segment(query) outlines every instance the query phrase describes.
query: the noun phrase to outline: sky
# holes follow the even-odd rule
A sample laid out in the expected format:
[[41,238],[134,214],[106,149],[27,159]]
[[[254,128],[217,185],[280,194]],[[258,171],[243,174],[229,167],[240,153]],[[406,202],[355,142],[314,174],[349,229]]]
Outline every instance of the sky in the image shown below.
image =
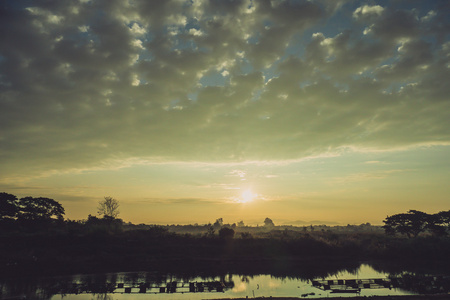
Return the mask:
[[83,0],[5,0],[0,3],[0,190],[18,196],[49,197],[61,203],[66,211],[66,219],[79,220],[96,214],[98,202],[108,195],[120,201],[120,217],[127,222],[153,224],[205,224],[221,217],[227,223],[262,224],[267,216],[277,224],[381,224],[386,216],[414,209],[432,213],[450,210],[450,1],[339,1],[216,0],[206,1]]

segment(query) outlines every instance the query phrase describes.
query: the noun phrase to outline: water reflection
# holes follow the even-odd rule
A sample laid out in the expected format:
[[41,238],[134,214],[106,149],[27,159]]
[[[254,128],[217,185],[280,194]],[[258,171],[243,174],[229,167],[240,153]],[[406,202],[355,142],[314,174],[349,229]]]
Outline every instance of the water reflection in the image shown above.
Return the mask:
[[298,269],[295,276],[293,271],[283,275],[280,271],[274,275],[256,274],[164,274],[157,272],[141,272],[67,276],[40,278],[20,278],[5,280],[0,280],[0,298],[21,297],[28,299],[128,299],[135,298],[141,294],[154,295],[155,299],[200,299],[215,298],[275,296],[284,297],[301,297],[310,298],[334,296],[338,293],[344,293],[349,296],[394,295],[415,294],[448,293],[450,289],[450,274],[440,273],[411,272],[407,271],[389,273],[385,266],[377,264],[371,265],[363,264],[356,267],[340,268],[324,272],[324,268],[317,268],[318,272],[314,275],[314,270],[311,265]]

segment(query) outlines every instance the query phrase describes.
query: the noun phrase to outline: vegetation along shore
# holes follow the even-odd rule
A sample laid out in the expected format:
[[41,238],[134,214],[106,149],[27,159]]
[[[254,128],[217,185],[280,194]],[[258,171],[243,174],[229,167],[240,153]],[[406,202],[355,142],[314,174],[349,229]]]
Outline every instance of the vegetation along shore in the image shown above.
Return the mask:
[[13,194],[1,193],[0,244],[0,274],[10,276],[25,274],[66,274],[123,271],[153,270],[187,272],[194,270],[201,272],[246,272],[257,273],[296,272],[295,265],[306,265],[316,262],[326,262],[330,266],[359,261],[414,261],[417,266],[422,261],[434,261],[444,265],[450,262],[449,211],[431,215],[423,212],[411,211],[387,217],[384,226],[365,224],[354,226],[277,226],[267,217],[263,226],[254,227],[243,224],[225,224],[221,218],[211,224],[178,226],[174,225],[162,226],[126,223],[118,217],[118,203],[107,197],[99,205],[99,217],[90,215],[84,220],[64,220],[64,208],[54,199],[26,197],[18,199]]

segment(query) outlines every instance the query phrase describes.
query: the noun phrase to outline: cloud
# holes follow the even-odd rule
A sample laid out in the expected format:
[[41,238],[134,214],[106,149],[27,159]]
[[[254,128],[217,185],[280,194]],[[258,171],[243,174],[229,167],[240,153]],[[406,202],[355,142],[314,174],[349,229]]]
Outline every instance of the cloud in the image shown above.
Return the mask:
[[245,178],[246,174],[246,172],[242,170],[235,169],[235,170],[230,171],[228,176],[243,178]]
[[353,18],[358,19],[365,18],[369,18],[374,16],[377,17],[381,15],[383,13],[384,9],[382,6],[378,5],[374,5],[372,6],[368,5],[364,5],[362,6],[357,8],[353,13]]
[[413,170],[395,169],[393,170],[388,170],[378,171],[359,173],[351,174],[347,176],[336,178],[334,179],[335,183],[343,184],[347,183],[360,182],[376,180],[383,179],[393,175],[394,174],[409,172]]
[[[391,149],[421,145],[446,144],[450,143],[449,126],[449,42],[443,33],[449,24],[438,4],[412,8],[398,7],[392,4],[355,7],[344,3],[304,1],[213,1],[209,2],[157,1],[76,1],[70,2],[33,3],[33,7],[5,4],[0,13],[0,127],[0,158],[4,176],[13,177],[68,170],[96,168],[110,161],[133,159],[222,163],[229,162],[294,160],[334,152],[343,147],[366,149]],[[340,33],[329,29],[328,22],[341,11],[353,12]]]
[[171,205],[174,204],[183,204],[192,205],[197,204],[216,203],[220,204],[224,202],[220,201],[214,201],[209,199],[193,198],[163,198],[165,199],[159,198],[146,198],[139,202],[144,202],[147,204],[152,204],[150,203],[157,204]]

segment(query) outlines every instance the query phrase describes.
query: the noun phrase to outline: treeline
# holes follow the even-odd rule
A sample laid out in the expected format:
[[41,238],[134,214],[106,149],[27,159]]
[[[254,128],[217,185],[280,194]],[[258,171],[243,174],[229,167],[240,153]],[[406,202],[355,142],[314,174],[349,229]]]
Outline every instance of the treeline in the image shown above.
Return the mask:
[[256,272],[276,272],[272,268],[291,268],[296,264],[308,261],[351,261],[381,259],[403,259],[416,261],[431,259],[449,262],[450,246],[448,212],[443,212],[433,215],[415,211],[389,216],[385,220],[384,232],[370,230],[370,224],[357,226],[368,230],[362,231],[334,231],[326,229],[298,228],[275,226],[270,219],[265,221],[262,229],[251,231],[254,227],[245,226],[241,223],[235,226],[223,223],[222,219],[201,227],[203,231],[192,233],[170,232],[171,226],[137,225],[124,223],[118,216],[118,202],[109,197],[99,203],[99,217],[90,215],[86,220],[64,220],[64,208],[54,199],[26,197],[19,199],[12,194],[0,193],[0,274],[31,272],[68,273],[79,272],[83,273],[109,271],[165,270],[196,269],[220,269],[238,272],[242,269],[251,268]]
[[[14,195],[3,192],[0,195],[0,230],[15,230],[20,232],[63,231],[80,234],[102,233],[114,234],[122,231],[146,229],[155,229],[152,225],[125,223],[119,218],[119,202],[110,196],[99,201],[97,215],[89,215],[83,220],[64,220],[65,210],[60,203],[53,199],[42,197],[24,197],[19,199]],[[372,226],[368,223],[357,225],[337,226],[331,227],[324,225],[299,227],[290,225],[276,226],[270,218],[264,218],[262,226],[246,226],[243,221],[231,224],[225,224],[222,218],[218,218],[215,222],[203,225],[175,225],[159,226],[164,230],[180,234],[191,234],[198,237],[204,236],[208,237],[231,238],[268,238],[281,236],[293,238],[308,232],[322,231],[365,232],[379,230],[379,227]]]
[[[126,230],[150,229],[154,231],[155,226],[140,224],[124,223],[119,217],[119,202],[111,197],[105,197],[99,203],[97,212],[100,217],[89,215],[86,220],[64,220],[65,210],[61,204],[53,199],[42,197],[33,197],[29,196],[18,199],[15,195],[0,192],[0,229],[6,229],[10,228],[39,230],[54,226],[80,232],[84,230],[90,232],[95,231],[107,233],[117,233]],[[160,230],[175,232],[179,234],[196,234],[197,236],[229,238],[234,238],[239,231],[239,237],[245,238],[262,237],[262,238],[280,236],[284,238],[308,234],[346,232],[344,233],[378,232],[375,227],[367,223],[359,225],[353,225],[329,227],[325,225],[296,227],[297,226],[276,226],[270,218],[265,218],[261,227],[245,226],[243,221],[231,224],[224,224],[223,219],[219,217],[213,224],[201,225],[174,225],[160,226]],[[386,217],[383,221],[385,225],[381,227],[388,236],[406,236],[410,238],[417,237],[422,234],[442,237],[448,235],[450,230],[450,211],[444,211],[434,214],[430,214],[415,210],[411,210],[406,213],[401,213]]]

